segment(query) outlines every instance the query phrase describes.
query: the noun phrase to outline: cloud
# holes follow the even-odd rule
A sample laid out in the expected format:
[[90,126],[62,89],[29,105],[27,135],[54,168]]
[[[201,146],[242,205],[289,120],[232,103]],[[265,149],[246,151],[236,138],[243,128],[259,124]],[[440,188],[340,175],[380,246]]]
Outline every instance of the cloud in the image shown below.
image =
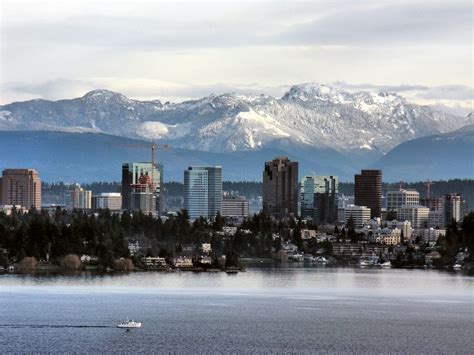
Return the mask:
[[394,93],[414,92],[419,99],[431,99],[454,100],[464,101],[469,100],[474,100],[474,93],[473,88],[465,85],[443,85],[430,87],[423,85],[410,85],[406,84],[398,85],[378,85],[365,83],[359,84],[353,84],[340,81],[331,83],[331,85],[348,90],[357,91],[396,92]]
[[[472,99],[472,90],[462,85],[472,85],[472,5],[470,1],[452,1],[448,2],[411,0],[350,1],[346,0],[289,2],[197,2],[189,3],[144,1],[38,0],[3,0],[0,28],[0,69],[1,103],[38,97],[53,99],[78,96],[94,88],[109,88],[137,98],[159,98],[177,101],[228,91],[257,94],[263,92],[279,97],[287,86],[280,83],[317,82],[339,82],[348,89],[377,90],[398,92],[420,101],[463,101]],[[363,82],[391,84],[387,85],[354,84]],[[409,85],[396,85],[402,81]]]
[[284,4],[275,5],[269,2],[241,3],[184,4],[141,2],[142,11],[120,12],[80,12],[77,16],[73,13],[47,21],[36,19],[27,23],[19,22],[3,26],[4,41],[29,43],[36,42],[64,45],[72,44],[80,46],[106,48],[116,51],[132,50],[155,51],[200,48],[223,48],[249,46],[299,46],[303,45],[328,47],[380,45],[384,46],[417,45],[471,45],[472,5],[470,1],[459,1],[451,3],[418,1],[344,2],[336,1],[332,4],[327,2]]

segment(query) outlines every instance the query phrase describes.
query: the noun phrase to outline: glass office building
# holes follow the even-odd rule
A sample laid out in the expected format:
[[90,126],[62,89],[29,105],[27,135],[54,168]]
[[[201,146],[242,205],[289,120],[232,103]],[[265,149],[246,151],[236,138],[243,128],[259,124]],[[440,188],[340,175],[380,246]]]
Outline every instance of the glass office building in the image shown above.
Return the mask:
[[209,218],[213,218],[218,214],[216,213],[222,214],[222,167],[220,166],[209,167],[201,166],[193,166],[184,171],[184,204],[189,214],[190,218],[194,219],[200,217]]

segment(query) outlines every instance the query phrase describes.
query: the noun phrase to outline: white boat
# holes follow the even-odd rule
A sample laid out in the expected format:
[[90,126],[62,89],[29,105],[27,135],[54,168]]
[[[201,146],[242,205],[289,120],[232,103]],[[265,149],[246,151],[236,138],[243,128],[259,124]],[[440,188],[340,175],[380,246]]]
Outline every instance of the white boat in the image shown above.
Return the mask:
[[455,270],[460,270],[462,267],[462,265],[457,263],[453,266],[454,271]]
[[315,259],[313,255],[309,254],[304,254],[304,261],[307,261],[311,262],[315,261]]
[[386,262],[380,264],[381,267],[384,268],[391,268],[391,266],[392,266],[390,261],[386,261]]
[[119,328],[139,328],[143,325],[142,324],[141,322],[136,322],[133,320],[128,320],[128,319],[124,321],[120,321],[117,326]]
[[374,261],[367,259],[363,259],[365,260],[361,260],[359,263],[360,266],[363,267],[373,266],[374,265]]
[[315,261],[318,263],[328,263],[328,260],[323,256],[318,256]]
[[292,254],[288,255],[288,259],[294,261],[299,262],[303,262],[304,260],[304,258],[303,254],[295,253],[296,254]]

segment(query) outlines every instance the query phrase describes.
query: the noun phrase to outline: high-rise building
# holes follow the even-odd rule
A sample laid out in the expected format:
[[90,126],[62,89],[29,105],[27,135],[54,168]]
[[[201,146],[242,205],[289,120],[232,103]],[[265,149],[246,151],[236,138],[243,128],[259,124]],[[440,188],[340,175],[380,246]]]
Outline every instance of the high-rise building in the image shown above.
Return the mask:
[[103,209],[108,209],[111,211],[120,211],[122,207],[122,197],[120,193],[102,193],[99,195],[92,197],[92,207],[94,210]]
[[214,218],[218,213],[222,215],[222,166],[214,166],[212,167],[204,167],[208,172],[208,214],[209,218]]
[[338,214],[339,223],[340,222],[347,224],[352,216],[354,223],[354,228],[362,228],[365,223],[370,220],[371,212],[369,208],[365,206],[349,205],[344,208],[339,209]]
[[360,174],[355,175],[354,196],[354,204],[360,206],[367,206],[371,211],[371,218],[381,217],[381,208],[382,186],[382,170],[362,170]]
[[386,194],[387,211],[395,211],[402,206],[409,205],[420,205],[420,199],[419,194],[416,190],[411,190],[399,189],[401,190],[389,191]]
[[218,213],[222,215],[222,167],[218,166],[211,167],[199,166],[193,166],[184,171],[184,205],[191,219],[202,217],[207,218],[214,218]]
[[[147,189],[147,193],[151,193],[155,196],[153,198],[155,205],[154,207],[147,208],[147,210],[151,211],[154,215],[161,214],[162,206],[163,166],[162,164],[156,164],[154,165],[150,162],[134,162],[130,163],[122,163],[122,182],[121,186],[122,202],[122,209],[127,210],[133,210],[132,205],[132,185],[143,185],[139,183],[140,176],[149,176],[150,178]],[[138,194],[143,194],[143,186],[135,186],[135,200]],[[136,200],[133,206],[137,206]]]
[[322,176],[310,175],[304,177],[301,181],[300,187],[301,199],[301,216],[304,218],[312,218],[315,222],[320,223],[326,222],[331,223],[337,219],[338,203],[338,176]]
[[427,207],[419,205],[406,205],[400,207],[397,211],[397,216],[399,221],[406,221],[404,220],[410,221],[413,228],[418,229],[427,227],[429,222],[429,214],[430,210]]
[[25,208],[35,207],[37,209],[41,209],[41,182],[37,171],[33,169],[4,169],[1,181],[1,189],[0,204],[7,205],[19,205]]
[[91,209],[92,193],[93,192],[89,190],[85,190],[78,184],[76,184],[75,188],[71,193],[72,208],[75,209]]
[[265,162],[265,167],[263,173],[263,212],[276,218],[281,218],[291,215],[297,216],[298,202],[298,162],[292,162],[286,157],[278,157],[271,161]]
[[461,194],[450,193],[452,194],[446,194],[444,200],[444,221],[446,226],[450,224],[453,219],[458,223],[462,218],[462,210],[463,202]]

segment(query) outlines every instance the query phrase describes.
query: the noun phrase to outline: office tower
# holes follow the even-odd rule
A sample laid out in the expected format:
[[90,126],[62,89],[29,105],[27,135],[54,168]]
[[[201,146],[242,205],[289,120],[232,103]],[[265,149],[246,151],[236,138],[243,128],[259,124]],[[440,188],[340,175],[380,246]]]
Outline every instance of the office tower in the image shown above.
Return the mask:
[[347,225],[348,222],[352,216],[354,223],[354,228],[362,228],[365,223],[370,220],[371,216],[371,212],[369,208],[365,206],[349,205],[344,208],[339,209],[338,214],[338,218],[339,222],[342,222]]
[[315,201],[316,177],[313,175],[309,175],[303,177],[300,183],[301,203],[300,212],[300,216],[304,219],[309,219],[316,220]]
[[386,194],[387,211],[395,211],[402,206],[409,205],[420,205],[420,200],[419,193],[414,190],[409,190],[402,189],[394,191],[388,191]]
[[298,196],[298,162],[292,162],[286,157],[278,157],[271,161],[265,162],[265,167],[263,173],[263,212],[276,218],[282,218],[291,215],[297,216]]
[[92,191],[86,190],[85,190],[78,184],[76,184],[75,188],[71,193],[72,208],[75,209],[91,209]]
[[215,217],[218,213],[222,214],[222,166],[215,166],[213,167],[205,167],[208,172],[208,214],[210,218]]
[[40,210],[41,206],[41,182],[37,171],[33,169],[4,169],[1,181],[1,192],[0,203],[4,205],[19,205],[25,208],[29,208],[34,207]]
[[222,201],[222,216],[224,217],[245,218],[249,216],[249,200],[242,197],[224,197]]
[[322,176],[310,175],[304,177],[301,181],[301,216],[304,218],[312,218],[317,223],[332,223],[337,219],[338,207],[338,176]]
[[122,197],[120,193],[102,193],[99,195],[92,197],[92,207],[94,210],[103,209],[108,209],[111,211],[120,211],[122,207]]
[[427,227],[429,222],[429,212],[430,212],[429,208],[424,206],[418,205],[405,205],[398,208],[397,213],[397,217],[399,221],[410,221],[413,228],[418,229]]
[[463,204],[462,197],[460,194],[452,193],[450,194],[446,194],[444,200],[444,221],[446,226],[450,224],[453,219],[458,223],[462,218],[462,206]]
[[354,196],[354,204],[360,206],[365,206],[371,209],[371,218],[381,217],[381,208],[382,186],[382,170],[362,170],[360,174],[355,175]]
[[[154,194],[154,198],[155,208],[146,208],[154,214],[160,214],[162,209],[162,204],[163,168],[163,164],[155,164],[154,168],[152,162],[133,162],[131,163],[122,163],[122,183],[121,187],[122,201],[122,209],[127,210],[133,210],[131,198],[132,192],[132,185],[140,185],[139,180],[141,176],[145,175],[150,177],[150,181],[147,181],[148,186],[147,191]],[[143,192],[143,186],[135,186],[135,195]],[[137,206],[136,200],[133,206]]]
[[184,205],[187,210],[190,217],[194,219],[199,217],[210,218],[214,218],[218,213],[222,215],[222,167],[218,166],[213,167],[197,166],[193,166],[184,171]]

